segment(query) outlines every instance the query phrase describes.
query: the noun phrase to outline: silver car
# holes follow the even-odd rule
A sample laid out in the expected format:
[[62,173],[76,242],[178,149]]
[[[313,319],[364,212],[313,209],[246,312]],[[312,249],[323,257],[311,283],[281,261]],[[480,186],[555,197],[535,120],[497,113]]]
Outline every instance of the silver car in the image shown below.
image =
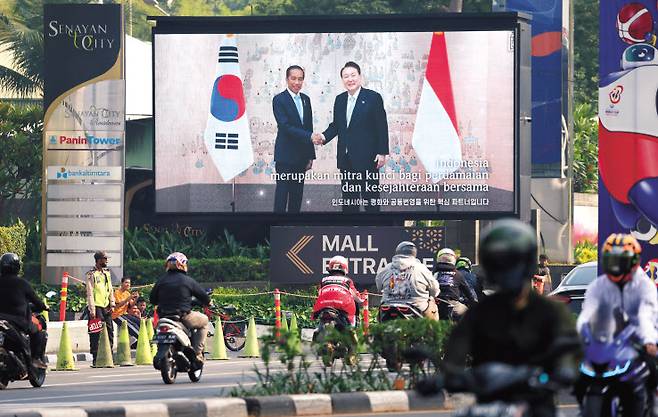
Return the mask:
[[577,313],[581,311],[584,295],[588,285],[597,277],[597,261],[592,261],[577,266],[567,274],[557,287],[548,295],[559,301],[566,303],[572,312]]

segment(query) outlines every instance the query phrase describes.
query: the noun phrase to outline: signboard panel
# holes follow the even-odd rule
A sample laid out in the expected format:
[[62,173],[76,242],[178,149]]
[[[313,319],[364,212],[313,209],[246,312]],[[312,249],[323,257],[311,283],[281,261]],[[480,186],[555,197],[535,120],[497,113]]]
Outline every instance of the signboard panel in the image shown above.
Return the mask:
[[109,4],[45,4],[44,9],[44,105],[45,109],[43,146],[44,152],[42,228],[42,281],[58,284],[64,271],[80,278],[94,263],[93,252],[97,250],[113,251],[115,256],[109,263],[115,282],[122,276],[123,215],[125,130],[124,32],[121,5]]
[[395,253],[396,246],[402,241],[413,241],[418,249],[418,258],[431,269],[434,263],[435,254],[445,243],[445,228],[365,227],[271,227],[271,247],[270,282],[279,283],[314,284],[319,282],[326,273],[326,264],[331,257],[338,255],[346,257],[349,262],[349,276],[359,285],[371,285],[375,283],[375,274],[389,262]]

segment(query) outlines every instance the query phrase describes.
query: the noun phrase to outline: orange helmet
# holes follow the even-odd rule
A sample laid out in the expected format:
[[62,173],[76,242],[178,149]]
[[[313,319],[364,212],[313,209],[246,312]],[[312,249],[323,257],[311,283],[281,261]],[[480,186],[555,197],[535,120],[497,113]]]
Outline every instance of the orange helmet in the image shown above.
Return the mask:
[[611,234],[606,240],[602,249],[602,267],[607,276],[612,282],[619,283],[624,283],[632,279],[632,272],[640,263],[641,246],[635,238],[628,234],[623,234]]
[[342,256],[338,255],[333,257],[329,261],[327,268],[327,272],[341,272],[346,276],[348,272],[348,260]]

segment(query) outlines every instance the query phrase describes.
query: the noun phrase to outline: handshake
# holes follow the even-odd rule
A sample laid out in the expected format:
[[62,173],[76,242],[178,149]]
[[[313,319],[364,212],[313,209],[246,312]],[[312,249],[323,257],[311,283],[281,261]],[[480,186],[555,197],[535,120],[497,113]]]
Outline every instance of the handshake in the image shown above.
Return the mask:
[[318,145],[324,145],[324,144],[326,140],[323,134],[318,132],[314,132],[311,136],[311,141],[312,139],[313,144]]

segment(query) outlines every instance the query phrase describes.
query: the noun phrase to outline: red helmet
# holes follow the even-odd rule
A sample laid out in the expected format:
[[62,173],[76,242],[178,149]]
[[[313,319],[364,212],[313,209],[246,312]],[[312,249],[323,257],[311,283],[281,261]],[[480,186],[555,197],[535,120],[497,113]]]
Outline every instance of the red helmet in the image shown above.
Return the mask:
[[341,272],[345,275],[347,275],[349,270],[348,267],[348,261],[345,257],[337,255],[331,258],[328,263],[327,270],[329,272]]

